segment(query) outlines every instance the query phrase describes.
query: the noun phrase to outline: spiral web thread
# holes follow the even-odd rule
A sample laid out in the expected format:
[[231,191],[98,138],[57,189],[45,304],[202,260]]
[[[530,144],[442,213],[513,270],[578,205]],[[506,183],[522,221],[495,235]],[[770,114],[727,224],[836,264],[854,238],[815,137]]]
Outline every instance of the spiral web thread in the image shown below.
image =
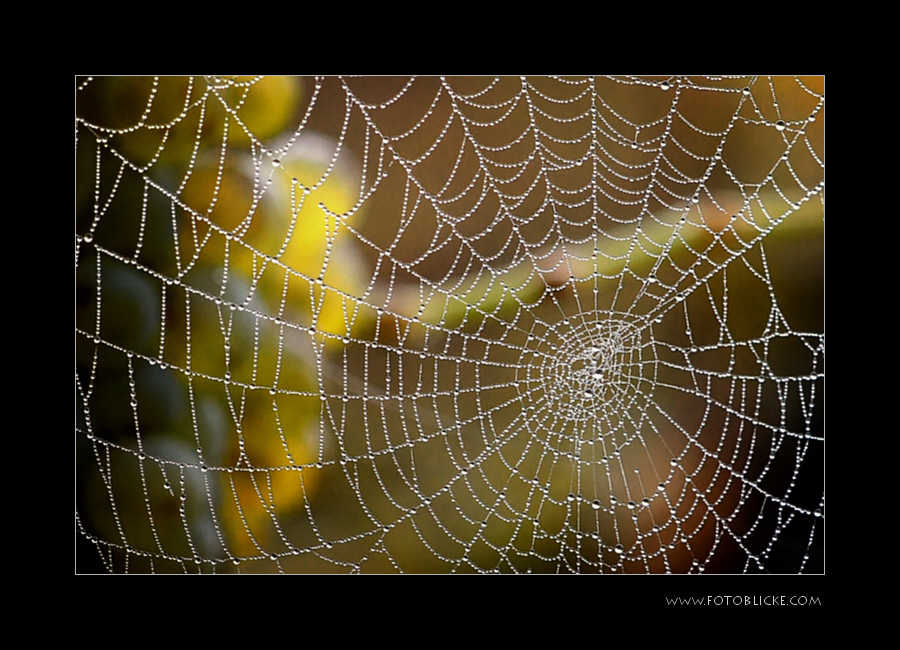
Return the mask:
[[[76,522],[79,570],[122,572],[820,573],[824,566],[824,85],[821,77],[586,77],[582,78],[76,78]],[[284,103],[286,118],[276,129],[267,123]]]

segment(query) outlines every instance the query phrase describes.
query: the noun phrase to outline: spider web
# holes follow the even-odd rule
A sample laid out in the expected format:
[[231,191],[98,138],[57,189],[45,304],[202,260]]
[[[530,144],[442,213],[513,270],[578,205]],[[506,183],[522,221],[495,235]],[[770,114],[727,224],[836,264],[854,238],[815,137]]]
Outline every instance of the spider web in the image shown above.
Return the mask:
[[556,573],[821,573],[824,569],[824,80],[816,77],[622,77],[383,78],[143,77],[76,79],[76,532],[78,570],[119,572]]

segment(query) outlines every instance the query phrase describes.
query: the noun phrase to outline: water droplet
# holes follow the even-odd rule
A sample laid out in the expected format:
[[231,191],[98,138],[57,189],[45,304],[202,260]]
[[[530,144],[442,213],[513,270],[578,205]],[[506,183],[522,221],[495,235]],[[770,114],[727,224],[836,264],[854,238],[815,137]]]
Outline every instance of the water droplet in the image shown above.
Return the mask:
[[601,507],[601,505],[600,501],[595,499],[591,504],[593,509],[598,511]]
[[281,163],[280,159],[276,158],[272,160],[272,165],[275,167],[279,167]]
[[661,90],[665,91],[669,90],[671,86],[670,85],[667,81],[663,81],[660,85]]
[[816,508],[813,513],[815,517],[821,517],[823,514],[821,508]]
[[786,125],[784,121],[783,120],[779,120],[775,125],[776,130],[780,132],[784,131],[786,129]]
[[634,501],[629,501],[627,504],[628,509],[633,510],[636,508],[636,505]]
[[570,503],[575,501],[576,499],[576,497],[574,493],[569,493],[567,497],[567,501],[570,502]]
[[615,552],[620,555],[625,553],[624,552],[625,550],[623,545],[621,544],[617,544],[614,548]]
[[742,90],[743,95],[748,96],[750,95],[751,91],[749,87],[744,87]]

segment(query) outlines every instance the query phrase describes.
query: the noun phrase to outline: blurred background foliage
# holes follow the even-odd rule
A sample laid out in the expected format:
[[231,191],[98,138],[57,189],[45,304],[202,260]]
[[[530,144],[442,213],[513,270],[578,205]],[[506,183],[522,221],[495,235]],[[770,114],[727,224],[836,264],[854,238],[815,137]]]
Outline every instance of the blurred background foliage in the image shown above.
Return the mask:
[[[585,114],[584,100],[563,84],[531,79],[534,91],[557,102],[553,121],[523,102],[492,113],[449,101],[444,88],[477,93],[489,84],[485,78],[425,78],[410,84],[402,100],[374,110],[409,84],[406,78],[235,77],[101,77],[76,79],[76,499],[78,571],[349,571],[365,556],[367,571],[443,571],[460,548],[451,538],[471,539],[482,524],[459,513],[482,513],[485,542],[469,549],[473,565],[500,566],[504,549],[517,570],[556,570],[560,535],[581,555],[615,564],[616,530],[632,525],[631,513],[607,512],[603,538],[563,529],[574,521],[594,522],[591,503],[624,487],[597,488],[596,476],[574,479],[576,463],[554,462],[548,475],[539,457],[523,474],[548,487],[544,507],[535,507],[534,488],[486,450],[490,435],[515,421],[514,358],[491,356],[491,339],[526,346],[525,335],[582,308],[652,310],[660,298],[641,298],[651,274],[662,295],[688,293],[684,308],[661,311],[653,336],[669,345],[660,355],[710,346],[691,355],[693,366],[726,374],[808,376],[823,372],[821,354],[797,335],[771,342],[776,350],[711,348],[728,337],[747,342],[781,327],[796,334],[824,332],[824,217],[821,197],[807,201],[806,189],[823,184],[824,90],[822,78],[720,80],[735,92],[706,92],[679,78],[652,78],[638,84],[598,78],[605,151],[597,151],[576,116]],[[695,498],[668,505],[658,488],[638,487],[655,500],[644,516],[667,522],[671,566],[642,569],[690,571],[691,561],[719,544],[716,569],[746,571],[746,550],[719,540],[715,520]],[[720,481],[719,471],[683,444],[626,451],[636,472],[654,473],[675,454],[689,477],[732,510],[770,536],[784,524],[778,517],[758,517],[756,498]],[[636,169],[672,138],[666,152],[673,169],[661,170],[653,193],[595,193],[593,202],[576,201],[608,156]],[[762,381],[746,397],[757,420],[822,436],[821,397],[810,415],[802,412],[807,395],[784,396],[781,386]],[[726,390],[722,385],[653,396],[680,423],[695,423],[708,448],[721,450],[740,423],[705,422],[703,392]],[[792,500],[812,511],[823,495],[819,446],[811,450]],[[427,199],[457,193],[486,169],[505,181],[500,192],[443,203],[440,217]],[[515,174],[501,163],[526,159],[512,142],[535,123],[548,134]],[[784,494],[797,457],[781,452],[788,465],[765,473],[767,488]],[[810,532],[807,521],[774,571],[795,569]],[[394,410],[372,395],[422,395]],[[736,466],[764,457],[747,448],[727,451]],[[509,78],[480,99],[507,97],[519,78]],[[687,495],[682,475],[669,474],[664,492]],[[666,381],[686,389],[695,379],[673,370]],[[513,230],[534,246],[527,251],[508,246]],[[728,294],[727,331],[713,309]],[[693,536],[693,549],[674,548],[681,535]],[[506,121],[483,129],[478,123],[504,113]],[[469,132],[450,119],[468,110]],[[740,249],[745,262],[717,270]],[[484,144],[482,153],[461,145],[468,137]],[[437,439],[437,431],[452,431],[455,443]],[[679,92],[678,115],[670,120],[674,92]],[[464,471],[478,457],[486,458],[476,472]],[[375,121],[389,148],[372,135]],[[687,285],[709,275],[701,291]],[[799,386],[822,390],[821,378]]]

